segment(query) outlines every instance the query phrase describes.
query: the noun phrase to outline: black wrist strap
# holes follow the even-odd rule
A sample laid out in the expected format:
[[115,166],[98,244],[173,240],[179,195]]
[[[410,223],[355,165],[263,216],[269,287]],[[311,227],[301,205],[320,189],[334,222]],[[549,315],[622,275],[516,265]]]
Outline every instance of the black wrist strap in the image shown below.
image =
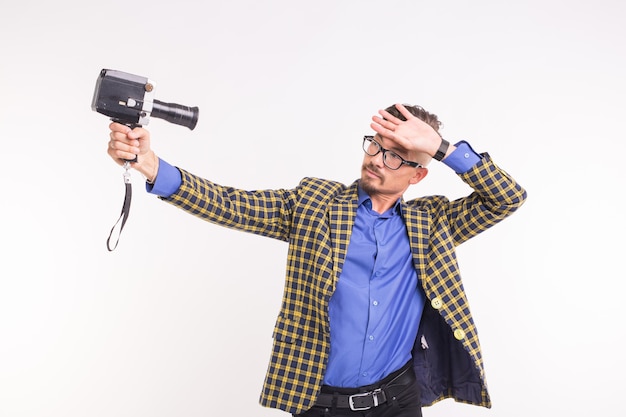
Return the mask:
[[433,157],[435,160],[440,161],[445,157],[447,151],[450,144],[449,142],[442,138],[441,137],[442,140],[439,148],[436,153]]
[[[117,246],[123,229],[129,214],[132,195],[132,189],[130,171],[132,161],[133,162],[137,162],[139,156],[135,155],[135,158],[131,160],[125,160],[123,177],[125,186],[125,196],[120,216],[112,228],[106,243],[109,251],[113,251]],[[132,129],[142,126],[140,124],[128,123],[118,119],[112,118],[112,121],[124,124]],[[116,235],[117,237],[113,246],[111,246],[111,241],[118,224],[119,226],[119,230]]]
[[[120,236],[126,222],[129,214],[132,195],[132,187],[130,179],[130,163],[126,162],[124,166],[125,170],[123,177],[124,177],[125,189],[125,196],[120,216],[117,221],[112,228],[109,236],[107,240],[107,247],[109,251],[113,251],[117,246],[119,242]],[[119,224],[119,230],[117,233],[117,237],[113,246],[111,246],[111,241],[115,230]]]

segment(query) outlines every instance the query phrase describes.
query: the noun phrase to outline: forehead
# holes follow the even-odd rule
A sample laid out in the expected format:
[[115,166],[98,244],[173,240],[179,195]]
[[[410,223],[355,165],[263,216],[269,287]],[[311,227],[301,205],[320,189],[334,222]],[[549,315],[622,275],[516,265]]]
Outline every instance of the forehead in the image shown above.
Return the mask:
[[385,138],[379,134],[377,132],[374,137],[374,140],[379,143],[382,147],[391,151],[403,159],[411,161],[419,161],[419,153],[408,151],[404,148],[397,146],[392,140],[388,140],[385,144]]
[[397,146],[396,144],[391,141],[389,141],[385,142],[385,138],[379,134],[377,132],[374,137],[374,140],[377,142],[390,150],[392,150],[397,153],[406,153],[406,150]]

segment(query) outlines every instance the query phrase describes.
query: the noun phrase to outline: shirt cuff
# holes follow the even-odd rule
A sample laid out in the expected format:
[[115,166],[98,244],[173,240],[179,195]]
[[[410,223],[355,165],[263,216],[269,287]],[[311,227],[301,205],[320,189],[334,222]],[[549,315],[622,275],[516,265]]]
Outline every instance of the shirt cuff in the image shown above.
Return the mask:
[[154,183],[152,184],[146,182],[146,191],[161,197],[169,197],[177,191],[182,183],[182,177],[180,171],[175,167],[160,158],[159,159],[159,168]]
[[468,171],[482,159],[480,155],[474,151],[467,141],[461,141],[455,144],[456,149],[445,158],[442,162],[446,165],[454,170],[458,174],[464,173]]

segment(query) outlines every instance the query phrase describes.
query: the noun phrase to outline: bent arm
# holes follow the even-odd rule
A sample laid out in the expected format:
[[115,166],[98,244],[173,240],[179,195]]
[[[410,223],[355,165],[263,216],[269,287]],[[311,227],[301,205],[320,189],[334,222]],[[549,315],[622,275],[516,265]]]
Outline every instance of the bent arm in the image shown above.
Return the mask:
[[469,196],[452,201],[447,211],[448,219],[453,238],[457,245],[473,237],[501,221],[515,212],[525,201],[527,197],[527,191],[520,185],[507,173],[496,165],[488,154],[484,154],[480,162],[466,172],[457,175],[475,190]]

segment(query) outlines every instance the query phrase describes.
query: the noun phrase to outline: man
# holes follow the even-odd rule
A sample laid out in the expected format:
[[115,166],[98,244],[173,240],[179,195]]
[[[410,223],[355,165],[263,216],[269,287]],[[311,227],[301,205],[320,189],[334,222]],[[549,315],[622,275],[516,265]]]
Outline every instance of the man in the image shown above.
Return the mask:
[[[476,154],[466,141],[451,145],[439,135],[439,119],[420,107],[395,104],[373,116],[371,127],[377,134],[363,138],[364,156],[360,179],[349,185],[316,178],[305,178],[293,189],[249,191],[220,186],[179,169],[156,157],[150,146],[150,133],[112,123],[108,153],[118,164],[139,155],[133,167],[147,177],[148,191],[194,215],[217,224],[289,242],[288,260],[282,306],[274,328],[272,353],[260,401],[265,406],[281,409],[298,416],[421,416],[421,407],[452,396],[457,401],[490,407],[478,337],[462,285],[455,254],[455,247],[512,214],[524,202],[527,192],[493,162],[488,154]],[[449,165],[475,192],[453,202],[440,195],[403,201],[403,192],[426,177],[432,157]]]

